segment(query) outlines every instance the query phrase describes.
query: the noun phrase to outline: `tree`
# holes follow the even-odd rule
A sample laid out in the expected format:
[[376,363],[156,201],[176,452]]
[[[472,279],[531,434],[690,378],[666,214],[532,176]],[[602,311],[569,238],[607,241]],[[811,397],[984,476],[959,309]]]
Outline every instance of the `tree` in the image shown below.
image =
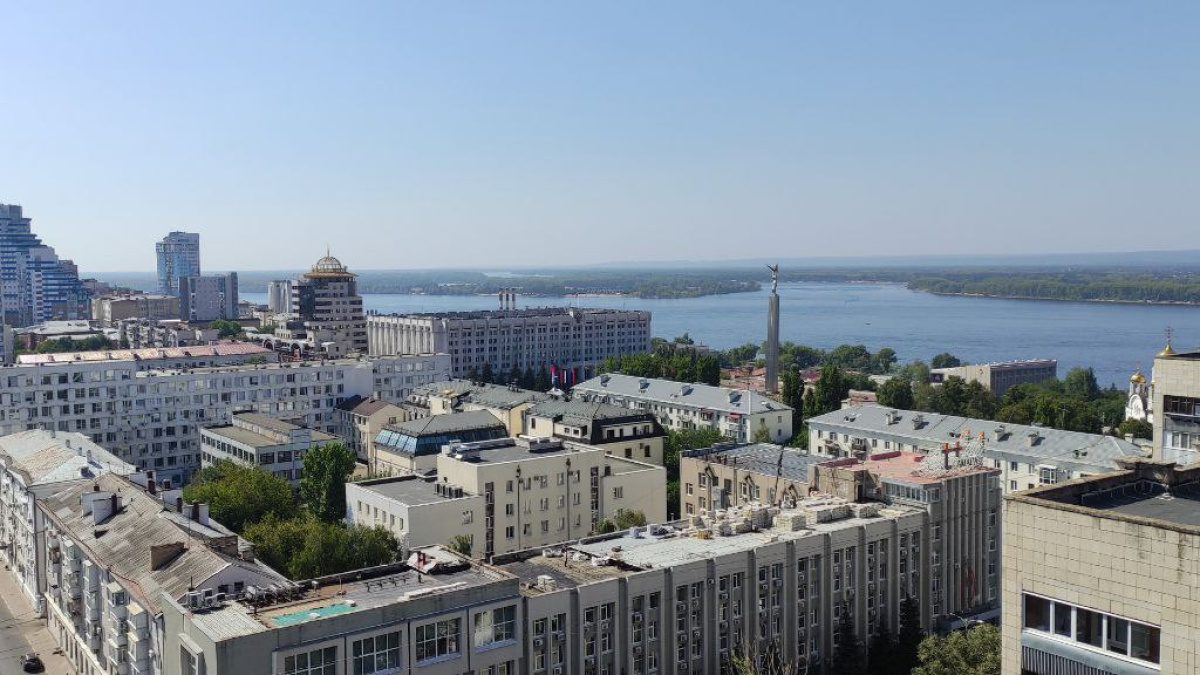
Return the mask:
[[495,377],[491,363],[489,361],[484,363],[480,376],[481,380],[486,383],[493,383]]
[[880,405],[893,408],[907,410],[912,409],[913,403],[913,389],[910,381],[899,377],[893,377],[882,384],[877,391],[877,399]]
[[619,509],[615,516],[615,527],[619,530],[623,530],[638,526],[644,526],[648,523],[643,512],[639,510],[629,510]]
[[753,443],[770,443],[772,440],[771,435],[765,420],[760,418],[758,427],[755,430],[751,439]]
[[1124,437],[1132,435],[1134,438],[1149,439],[1153,437],[1153,425],[1149,422],[1144,420],[1128,419],[1124,419],[1116,429],[1116,435],[1120,437]]
[[393,535],[383,528],[322,522],[307,514],[303,516],[284,520],[271,515],[246,529],[245,538],[255,543],[257,555],[270,566],[284,573],[291,579],[306,579],[360,569],[394,562],[400,555],[399,543]]
[[468,534],[460,534],[452,537],[448,543],[447,548],[460,554],[466,557],[471,557],[473,550],[473,536]]
[[705,354],[697,357],[695,366],[696,376],[696,381],[705,384],[716,386],[720,385],[721,368],[719,360],[714,356]]
[[881,374],[887,374],[897,361],[896,351],[888,347],[883,347],[877,352],[875,357],[876,365],[876,371]]
[[543,392],[548,391],[552,386],[549,374],[547,368],[543,365],[537,372],[534,389]]
[[945,636],[932,635],[926,638],[919,646],[919,666],[912,671],[914,675],[999,675],[1001,671],[1001,649],[999,628],[987,623],[977,625],[967,630],[955,631]]
[[868,675],[866,655],[849,612],[844,610],[835,629],[837,641],[832,662],[828,671],[830,675]]
[[616,524],[610,519],[605,518],[598,521],[593,529],[594,533],[600,535],[616,532],[617,528]]
[[218,319],[210,322],[209,327],[218,331],[219,338],[230,338],[238,335],[243,332],[243,328],[238,322],[222,319]]
[[886,620],[881,620],[876,627],[876,631],[869,641],[868,646],[868,664],[872,675],[908,675],[907,672],[903,674],[895,670],[893,659],[896,646],[896,641],[889,629]]
[[242,532],[247,526],[268,516],[287,518],[295,516],[298,511],[290,482],[259,468],[236,464],[228,460],[220,460],[196,473],[191,482],[183,491],[183,498],[190,503],[208,503],[211,517],[235,532]]
[[680,345],[694,345],[695,343],[693,339],[690,336],[688,332],[686,332],[679,336],[674,339],[674,343]]
[[963,362],[952,354],[944,352],[933,357],[930,363],[930,367],[935,369],[942,368],[948,368],[957,367],[963,365]]
[[821,368],[821,376],[814,389],[813,414],[805,414],[807,418],[838,410],[848,393],[848,388],[844,381],[841,370],[837,365],[827,364]]
[[537,379],[532,367],[527,366],[521,378],[521,387],[525,389],[534,389],[537,385]]
[[1065,394],[1070,397],[1087,401],[1093,400],[1099,396],[1100,390],[1092,368],[1085,368],[1077,367],[1071,369],[1063,380],[1063,389]]
[[911,596],[907,596],[901,601],[900,610],[900,623],[897,637],[894,661],[897,673],[910,673],[918,664],[918,650],[924,635],[922,628],[919,604]]
[[522,379],[522,371],[515,363],[511,369],[508,376],[506,384],[519,385]]
[[343,520],[346,514],[345,493],[345,483],[354,470],[356,458],[354,451],[341,444],[334,442],[316,446],[308,451],[303,460],[303,476],[300,486],[300,496],[312,514],[324,522],[337,522]]

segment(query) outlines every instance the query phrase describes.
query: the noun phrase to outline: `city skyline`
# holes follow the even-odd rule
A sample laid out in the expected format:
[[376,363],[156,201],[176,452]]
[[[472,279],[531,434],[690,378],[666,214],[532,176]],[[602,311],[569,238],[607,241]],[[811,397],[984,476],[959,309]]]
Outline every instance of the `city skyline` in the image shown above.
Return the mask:
[[1029,250],[1119,251],[1156,249],[1153,232],[1184,230],[1197,214],[1191,195],[1200,133],[1192,122],[1200,102],[1195,45],[1187,31],[1200,9],[1177,5],[1152,13],[1113,3],[1019,4],[996,8],[930,4],[863,11],[842,7],[678,8],[618,6],[575,10],[532,4],[469,8],[368,6],[353,14],[290,6],[229,9],[12,8],[7,83],[25,102],[0,111],[0,128],[13,129],[0,172],[4,203],[21,204],[60,253],[91,273],[151,269],[145,244],[175,229],[203,233],[211,269],[302,269],[327,242],[355,269],[511,265],[839,255],[1014,253]]

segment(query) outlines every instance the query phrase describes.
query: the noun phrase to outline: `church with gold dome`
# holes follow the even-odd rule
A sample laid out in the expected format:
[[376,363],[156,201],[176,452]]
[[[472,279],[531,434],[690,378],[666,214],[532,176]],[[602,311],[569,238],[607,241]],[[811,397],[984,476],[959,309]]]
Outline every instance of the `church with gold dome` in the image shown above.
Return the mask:
[[[1138,368],[1130,378],[1125,415],[1126,419],[1140,420],[1154,424],[1154,394],[1155,384],[1153,380],[1149,380]],[[1168,335],[1166,346],[1157,354],[1156,358],[1170,357],[1176,355]]]

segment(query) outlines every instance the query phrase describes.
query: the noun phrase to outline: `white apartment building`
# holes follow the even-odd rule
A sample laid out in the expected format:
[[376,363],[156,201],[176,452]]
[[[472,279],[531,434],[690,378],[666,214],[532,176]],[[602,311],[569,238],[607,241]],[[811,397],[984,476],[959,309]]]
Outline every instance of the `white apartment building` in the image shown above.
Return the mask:
[[44,549],[45,520],[37,505],[40,500],[74,481],[86,481],[109,472],[121,475],[132,474],[135,468],[115,457],[81,434],[31,430],[0,437],[0,556],[40,616],[43,612],[42,604],[47,558],[39,555]]
[[137,484],[109,473],[94,480],[72,482],[42,499],[38,505],[46,524],[42,554],[47,561],[43,589],[49,629],[78,675],[157,675],[178,670],[179,648],[169,649],[165,639],[164,604],[180,600],[198,607],[215,604],[218,598],[241,593],[252,587],[291,586],[287,579],[254,559],[252,547],[207,516],[207,507],[175,509],[165,500],[142,491]]
[[605,374],[577,384],[572,391],[575,400],[604,402],[619,407],[654,413],[663,427],[670,429],[689,429],[712,428],[734,441],[744,443],[754,440],[760,429],[765,429],[768,442],[785,443],[792,438],[792,408],[752,390],[732,389],[701,384],[688,384],[662,379],[642,378],[619,374]]
[[519,437],[448,445],[437,457],[437,474],[432,483],[409,476],[347,485],[347,522],[383,526],[415,547],[449,542],[454,535],[470,535],[473,543],[472,556],[485,557],[556,544],[588,535],[602,519],[614,519],[619,511],[641,511],[650,522],[663,522],[666,517],[665,470],[660,466],[609,455],[603,449],[559,440]]
[[157,368],[138,360],[78,360],[0,368],[0,434],[42,428],[82,433],[141,470],[153,469],[174,485],[185,481],[201,464],[200,431],[201,426],[229,423],[233,412],[256,412],[277,417],[298,418],[305,426],[329,433],[337,432],[336,405],[349,396],[374,396],[401,401],[415,386],[446,378],[450,359],[445,355],[417,355],[374,359],[351,359],[293,363],[246,364],[230,366]]
[[339,437],[262,414],[245,412],[232,414],[230,424],[208,426],[201,429],[202,466],[209,466],[218,461],[227,460],[239,464],[258,467],[298,486],[303,476],[303,457],[311,448],[327,443],[342,441]]
[[431,351],[451,354],[453,378],[467,378],[472,372],[481,373],[487,363],[496,374],[507,373],[514,368],[539,372],[555,367],[564,370],[569,383],[589,377],[606,357],[648,352],[651,340],[651,314],[645,311],[554,307],[405,315],[367,314],[367,331],[371,355],[422,353]]
[[[1001,471],[1001,484],[1006,494],[1113,470],[1118,459],[1142,457],[1148,453],[1140,446],[1116,437],[945,415],[893,409],[876,405],[861,405],[808,419],[810,453],[831,457],[843,457],[898,450],[926,453],[936,452],[947,446],[980,447],[986,463]],[[1172,460],[1185,464],[1197,461],[1195,453],[1169,449],[1164,452]]]

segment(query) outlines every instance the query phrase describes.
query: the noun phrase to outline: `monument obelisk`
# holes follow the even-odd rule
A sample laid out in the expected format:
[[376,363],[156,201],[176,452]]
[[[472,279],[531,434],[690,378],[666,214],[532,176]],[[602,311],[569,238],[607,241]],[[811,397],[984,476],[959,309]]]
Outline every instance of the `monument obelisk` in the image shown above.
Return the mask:
[[778,279],[779,265],[767,266],[772,272],[772,291],[769,299],[768,326],[766,353],[766,365],[765,388],[767,394],[777,394],[779,390],[778,384],[779,348],[779,308]]

